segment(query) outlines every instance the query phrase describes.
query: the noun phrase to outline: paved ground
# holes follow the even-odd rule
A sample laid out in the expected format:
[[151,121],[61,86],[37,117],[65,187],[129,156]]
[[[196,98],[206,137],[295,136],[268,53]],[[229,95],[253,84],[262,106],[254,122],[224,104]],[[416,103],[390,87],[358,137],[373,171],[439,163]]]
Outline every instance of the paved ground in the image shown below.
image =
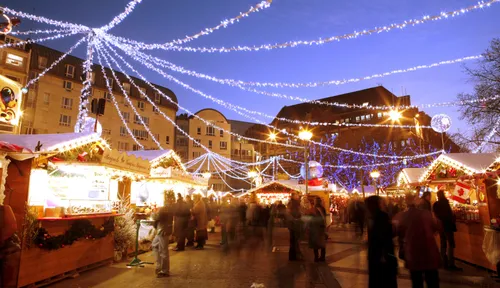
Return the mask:
[[[187,288],[192,287],[213,288],[249,288],[255,283],[265,285],[255,287],[304,288],[338,288],[367,287],[368,275],[367,276],[366,248],[362,241],[355,239],[352,229],[333,229],[330,234],[331,238],[328,242],[327,251],[327,264],[316,264],[312,262],[312,252],[304,245],[303,250],[308,260],[302,262],[288,262],[287,231],[283,230],[276,233],[273,251],[261,242],[251,241],[224,251],[219,245],[220,234],[211,234],[206,249],[202,251],[188,250],[181,252],[171,252],[171,277],[160,279],[154,278],[154,265],[147,265],[143,268],[127,268],[125,262],[111,265],[83,273],[77,278],[65,280],[50,286],[57,288],[73,288],[96,287],[108,288],[143,287],[178,287]],[[441,271],[441,287],[500,287],[492,281],[487,272],[480,270],[464,264],[460,264],[466,271],[452,274],[446,271]],[[398,282],[400,287],[411,287],[408,272],[401,267]],[[144,261],[154,261],[150,252],[139,256]]]

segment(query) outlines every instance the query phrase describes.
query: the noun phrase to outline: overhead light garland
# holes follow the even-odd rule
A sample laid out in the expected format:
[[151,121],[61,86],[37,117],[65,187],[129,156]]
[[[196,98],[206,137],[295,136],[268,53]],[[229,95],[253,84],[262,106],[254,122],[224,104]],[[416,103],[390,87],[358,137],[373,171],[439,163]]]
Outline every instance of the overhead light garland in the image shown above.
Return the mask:
[[70,33],[74,31],[70,29],[44,29],[46,30],[39,29],[41,30],[37,30],[19,31],[13,31],[9,34],[16,35],[21,35],[40,34],[61,34]]
[[500,119],[498,119],[494,125],[492,129],[485,138],[481,144],[472,151],[472,153],[477,153],[481,151],[489,142],[494,135],[497,134],[498,130],[498,129],[500,126]]
[[63,28],[71,29],[73,31],[79,31],[76,33],[80,33],[87,32],[91,29],[88,27],[83,25],[75,24],[67,22],[54,20],[43,17],[30,14],[29,13],[19,12],[15,10],[6,7],[2,7],[1,9],[5,13],[6,13],[19,17],[28,19],[37,22],[41,23],[55,26]]
[[100,28],[101,30],[106,32],[122,22],[134,9],[136,5],[142,2],[142,0],[133,0],[128,3],[125,9],[125,11],[114,17],[112,21],[106,25]]
[[[410,19],[403,22],[373,28],[368,30],[358,31],[338,36],[335,36],[313,40],[306,40],[292,41],[276,44],[267,44],[251,46],[235,46],[227,48],[225,47],[197,47],[173,46],[169,43],[163,44],[149,44],[133,41],[135,48],[143,50],[148,49],[159,49],[179,51],[196,52],[211,53],[218,52],[222,53],[238,51],[251,51],[270,50],[280,48],[285,48],[303,46],[322,45],[326,43],[338,41],[358,38],[358,37],[387,32],[397,29],[403,29],[409,26],[414,26],[433,21],[437,21],[462,15],[475,10],[486,8],[500,1],[500,0],[491,0],[487,1],[480,1],[478,4],[448,12],[444,12],[431,16],[426,15],[419,19]],[[121,41],[128,43],[133,42],[130,40],[121,38]]]
[[92,72],[93,51],[95,44],[95,38],[93,33],[90,33],[87,37],[87,49],[86,58],[83,64],[83,74],[85,78],[82,83],[82,88],[80,92],[80,97],[78,114],[75,126],[76,131],[82,132],[84,127],[84,122],[88,115],[89,97],[91,93],[91,89],[92,81],[90,76]]
[[23,40],[16,42],[5,43],[0,45],[0,49],[11,47],[21,46],[27,44],[34,43],[38,43],[51,40],[54,40],[77,34],[78,33],[73,32],[72,33],[60,34],[55,35],[43,38],[33,39]]

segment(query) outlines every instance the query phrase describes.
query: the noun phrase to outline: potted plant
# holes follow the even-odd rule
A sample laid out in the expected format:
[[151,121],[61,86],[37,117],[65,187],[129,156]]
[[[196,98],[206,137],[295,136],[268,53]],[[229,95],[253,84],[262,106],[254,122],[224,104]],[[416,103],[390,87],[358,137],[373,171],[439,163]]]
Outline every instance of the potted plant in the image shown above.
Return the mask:
[[123,216],[116,217],[115,222],[114,238],[115,250],[115,255],[114,260],[117,262],[121,261],[123,257],[127,255],[128,248],[132,247],[134,243],[136,235],[136,226],[134,214],[134,210],[130,206],[126,200],[120,200],[118,207],[118,213],[123,214]]

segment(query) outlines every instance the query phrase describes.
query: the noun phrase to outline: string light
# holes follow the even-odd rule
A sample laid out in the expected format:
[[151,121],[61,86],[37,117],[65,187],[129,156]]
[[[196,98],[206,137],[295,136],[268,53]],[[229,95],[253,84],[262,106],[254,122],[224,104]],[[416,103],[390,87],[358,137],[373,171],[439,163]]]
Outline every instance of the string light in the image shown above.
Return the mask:
[[[181,106],[166,95],[160,90],[152,84],[126,61],[111,47],[105,42],[103,43],[133,72],[139,76],[142,80],[164,98],[171,103],[175,105],[180,109],[184,111],[203,122],[207,125],[224,131],[224,132],[236,137],[247,140],[276,145],[277,143],[270,141],[252,138],[237,134],[231,131],[224,128],[218,126],[208,121],[193,113],[189,110]],[[165,77],[170,77],[180,85],[192,91],[197,91],[201,93],[204,93],[200,91],[195,89],[175,78],[164,73]],[[197,141],[175,124],[175,122],[163,114],[165,118],[175,126],[178,130],[182,130],[181,134],[182,133],[186,135],[189,139],[199,144]],[[151,69],[156,70],[163,72],[149,63],[145,62],[141,63]],[[294,145],[280,143],[279,145],[292,148],[302,148]],[[201,145],[207,152],[211,150],[205,147],[206,146]],[[156,108],[157,107],[152,100],[150,103]]]
[[11,47],[21,46],[26,44],[43,42],[45,41],[54,40],[77,34],[76,32],[72,32],[72,33],[63,34],[59,34],[43,38],[33,39],[23,40],[15,42],[5,43],[1,45],[0,44],[0,49]]
[[45,69],[34,78],[28,81],[28,83],[23,87],[27,89],[35,83],[49,71],[51,70],[57,65],[70,54],[71,54],[74,49],[75,49],[86,40],[86,37],[84,37],[81,39],[65,53],[55,61],[47,68]]
[[126,120],[125,120],[114,95],[113,92],[112,88],[110,84],[103,65],[102,64],[100,53],[97,53],[97,56],[100,67],[105,80],[105,84],[107,88],[108,92],[111,97],[112,102],[115,107],[118,114],[125,128],[129,135],[138,146],[142,149],[144,149],[144,147],[133,134],[128,125]]
[[79,108],[77,119],[75,126],[75,131],[83,132],[82,131],[84,127],[84,122],[88,115],[88,108],[89,102],[88,100],[91,93],[91,79],[90,75],[92,71],[93,49],[95,44],[94,41],[94,35],[90,33],[87,37],[88,42],[87,47],[86,59],[83,64],[83,75],[85,75],[85,79],[82,83],[82,88],[80,92],[80,99],[78,108]]
[[50,34],[57,33],[61,34],[74,32],[70,29],[52,29],[50,30],[46,29],[44,30],[38,30],[20,31],[13,31],[9,34],[16,35],[21,35],[40,34]]
[[[127,43],[140,46],[145,48],[143,49],[159,49],[160,46],[171,47],[177,47],[173,45],[175,45],[188,43],[189,42],[203,36],[208,35],[222,28],[226,28],[230,25],[237,23],[242,19],[246,17],[255,12],[258,12],[271,6],[272,0],[266,0],[259,3],[251,7],[248,11],[241,13],[237,16],[232,18],[221,21],[221,23],[215,26],[210,28],[206,28],[195,34],[184,38],[175,40],[167,43],[161,44],[146,44],[132,40],[119,37],[115,37]],[[102,32],[107,32],[104,28]]]
[[[431,16],[426,15],[419,19],[413,19],[407,20],[401,23],[393,24],[362,31],[355,31],[351,33],[338,36],[335,36],[313,40],[309,40],[289,41],[284,43],[274,44],[267,44],[252,46],[235,46],[227,48],[223,47],[197,47],[173,46],[168,43],[164,44],[147,44],[134,41],[135,48],[143,50],[146,49],[159,49],[179,51],[198,52],[212,53],[217,52],[251,51],[270,50],[280,48],[284,48],[302,46],[322,45],[331,42],[358,38],[358,37],[387,32],[397,29],[403,29],[409,26],[414,26],[428,22],[441,20],[461,15],[476,10],[488,7],[500,1],[500,0],[490,0],[488,1],[480,1],[478,4],[448,12],[442,12],[439,14]],[[132,41],[121,38],[121,42],[130,42]]]
[[75,30],[79,32],[83,32],[87,31],[87,32],[91,29],[88,27],[83,25],[60,21],[49,19],[45,17],[38,16],[22,12],[19,12],[9,8],[5,7],[1,8],[2,9],[4,13],[23,18],[26,18],[33,21],[37,22],[51,25],[63,28],[67,28],[73,30]]
[[[132,109],[136,117],[140,122],[160,150],[163,150],[163,148],[152,132],[146,124],[140,114],[135,107],[135,106],[130,99],[127,92],[124,88],[119,79],[116,75],[113,69],[110,69],[112,75],[119,87],[123,94],[125,99],[129,105]],[[105,49],[102,49],[102,55],[108,67],[112,67],[108,59],[108,56],[121,72],[123,71],[118,63],[109,55]],[[130,84],[138,90],[144,99],[150,99],[135,83],[126,73],[123,73],[130,82]],[[98,47],[100,53],[102,47],[99,42]]]
[[142,0],[134,0],[130,2],[129,2],[126,7],[124,12],[121,13],[115,17],[114,18],[110,23],[100,28],[103,31],[107,31],[113,28],[117,25],[121,23],[134,9],[136,5],[142,2]]
[[497,132],[500,125],[500,119],[498,119],[494,125],[492,129],[489,133],[485,138],[481,144],[472,151],[472,153],[477,153],[481,151],[486,144],[488,144],[491,139]]

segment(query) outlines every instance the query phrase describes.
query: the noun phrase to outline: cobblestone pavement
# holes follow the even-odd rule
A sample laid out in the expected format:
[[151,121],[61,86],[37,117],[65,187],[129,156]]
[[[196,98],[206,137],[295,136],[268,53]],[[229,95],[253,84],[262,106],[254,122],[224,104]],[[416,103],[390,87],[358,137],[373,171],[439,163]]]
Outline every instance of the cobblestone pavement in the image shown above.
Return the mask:
[[[109,288],[144,287],[221,288],[250,288],[254,283],[265,285],[255,287],[304,288],[344,288],[367,287],[368,279],[366,255],[366,247],[363,241],[355,238],[352,229],[331,229],[327,249],[327,264],[317,264],[312,262],[312,252],[304,243],[303,250],[307,261],[299,262],[288,262],[288,233],[286,229],[279,229],[274,233],[273,250],[260,241],[248,241],[239,247],[233,247],[224,251],[219,244],[220,234],[211,234],[205,250],[199,251],[188,249],[182,252],[170,251],[171,277],[158,279],[154,275],[154,265],[147,265],[143,268],[127,268],[125,262],[99,268],[83,273],[78,277],[61,281],[50,286],[57,288],[73,288],[96,287]],[[499,287],[486,272],[461,263],[465,271],[458,273],[450,273],[446,271],[440,271],[441,287]],[[398,279],[399,287],[411,287],[408,273],[400,262],[401,267]],[[155,261],[151,253],[144,253],[139,258],[144,261]]]

